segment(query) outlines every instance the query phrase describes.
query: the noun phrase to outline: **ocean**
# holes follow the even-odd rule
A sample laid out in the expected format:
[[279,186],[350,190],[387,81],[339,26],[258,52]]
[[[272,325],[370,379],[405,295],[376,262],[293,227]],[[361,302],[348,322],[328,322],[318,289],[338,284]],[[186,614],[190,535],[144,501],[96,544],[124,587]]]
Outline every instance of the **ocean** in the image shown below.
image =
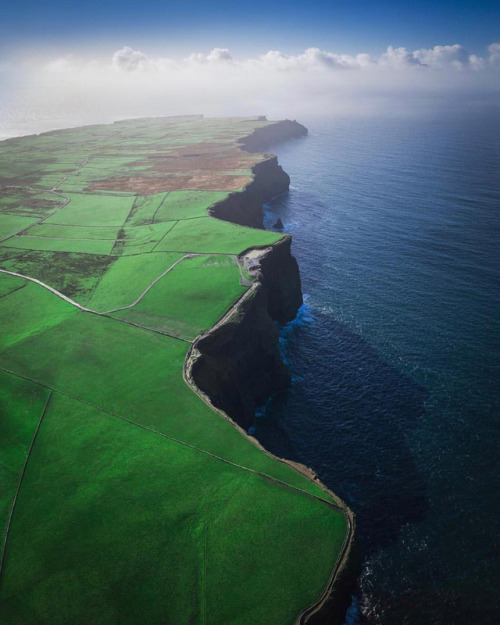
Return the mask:
[[266,224],[272,226],[279,215],[293,238],[292,249],[300,265],[305,303],[296,320],[281,330],[281,349],[294,378],[291,389],[272,398],[256,416],[256,435],[271,451],[309,465],[356,513],[362,570],[346,623],[381,625],[494,625],[500,622],[500,587],[498,479],[498,423],[500,411],[500,115],[493,111],[484,115],[465,111],[394,117],[383,116],[302,120],[310,131],[307,137],[272,148],[291,177],[291,190],[266,206]]

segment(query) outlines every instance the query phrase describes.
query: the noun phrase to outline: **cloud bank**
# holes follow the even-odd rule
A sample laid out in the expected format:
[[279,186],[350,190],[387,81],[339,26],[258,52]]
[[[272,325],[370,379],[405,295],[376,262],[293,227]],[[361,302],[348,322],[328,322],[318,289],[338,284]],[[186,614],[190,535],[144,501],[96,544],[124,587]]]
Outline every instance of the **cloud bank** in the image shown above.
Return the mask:
[[266,114],[271,117],[300,117],[305,115],[370,110],[392,111],[416,108],[423,105],[455,107],[465,100],[477,102],[500,95],[500,42],[489,44],[487,56],[481,57],[471,53],[458,43],[412,50],[390,46],[377,57],[364,53],[348,55],[311,47],[296,55],[274,50],[249,58],[235,58],[227,48],[217,47],[206,53],[195,52],[182,59],[152,56],[126,45],[106,58],[86,59],[68,56],[41,62],[27,60],[20,66],[0,63],[0,70],[10,98],[10,105],[4,96],[4,106],[16,106],[21,95],[36,110],[65,117],[72,115],[79,120],[100,121],[136,116],[200,113],[211,115]]
[[299,54],[289,55],[277,50],[271,50],[255,58],[235,60],[227,48],[215,48],[208,53],[194,53],[179,62],[168,58],[150,58],[141,51],[126,46],[114,53],[111,60],[111,67],[125,71],[146,70],[184,69],[195,66],[211,66],[231,64],[242,69],[256,69],[276,71],[292,71],[354,69],[364,69],[378,67],[390,67],[394,69],[419,68],[462,71],[467,69],[484,70],[488,65],[493,66],[498,65],[500,58],[500,43],[493,43],[488,47],[489,55],[486,59],[470,53],[460,44],[438,46],[428,49],[423,48],[411,51],[403,47],[396,48],[389,46],[386,51],[377,58],[365,53],[355,55],[339,54],[312,47]]

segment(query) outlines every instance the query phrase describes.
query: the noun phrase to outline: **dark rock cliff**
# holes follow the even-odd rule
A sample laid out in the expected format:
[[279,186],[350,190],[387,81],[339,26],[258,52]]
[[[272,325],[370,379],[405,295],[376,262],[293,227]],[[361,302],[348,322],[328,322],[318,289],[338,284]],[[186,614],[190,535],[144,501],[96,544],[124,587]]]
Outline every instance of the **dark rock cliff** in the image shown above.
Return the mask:
[[[291,236],[286,236],[277,243],[264,249],[252,249],[240,254],[239,261],[254,278],[254,284],[232,311],[214,327],[196,340],[192,351],[190,375],[198,387],[210,400],[213,405],[222,410],[246,430],[252,423],[256,407],[263,404],[272,394],[290,385],[290,375],[280,356],[278,346],[279,332],[276,323],[285,324],[294,318],[302,302],[301,282],[298,265],[291,253]],[[290,178],[278,164],[276,156],[266,154],[266,158],[253,167],[253,180],[240,192],[233,193],[209,209],[209,214],[217,218],[248,226],[262,227],[262,203],[289,189]],[[258,129],[239,142],[246,149],[261,149],[276,141],[307,134],[307,130],[296,122],[284,121]]]
[[245,429],[252,424],[256,407],[264,403],[272,394],[290,385],[290,375],[280,356],[278,345],[279,332],[275,322],[286,323],[294,318],[302,301],[300,279],[297,263],[290,252],[291,237],[287,237],[277,244],[263,250],[252,250],[241,256],[240,260],[254,276],[256,281],[234,310],[218,324],[195,342],[196,356],[193,360],[191,374],[196,384],[210,399],[213,405],[227,413],[232,419]]
[[[262,204],[289,189],[290,179],[278,163],[277,156],[266,154],[265,160],[258,163],[252,168],[253,179],[242,192],[231,193],[228,197],[210,208],[208,212],[211,216],[243,225],[259,228],[263,228],[263,217]],[[284,120],[258,129],[239,141],[241,149],[250,152],[265,151],[270,145],[306,135],[308,130],[296,121]]]
[[231,193],[228,197],[209,208],[208,213],[214,217],[242,225],[259,228],[263,228],[263,203],[288,190],[290,181],[289,177],[278,164],[276,156],[270,156],[264,160],[252,167],[253,179],[241,192]]
[[295,121],[289,120],[284,120],[271,125],[256,129],[249,135],[240,141],[240,145],[245,151],[256,152],[267,150],[269,146],[292,138],[296,138],[307,135],[308,131],[306,127]]

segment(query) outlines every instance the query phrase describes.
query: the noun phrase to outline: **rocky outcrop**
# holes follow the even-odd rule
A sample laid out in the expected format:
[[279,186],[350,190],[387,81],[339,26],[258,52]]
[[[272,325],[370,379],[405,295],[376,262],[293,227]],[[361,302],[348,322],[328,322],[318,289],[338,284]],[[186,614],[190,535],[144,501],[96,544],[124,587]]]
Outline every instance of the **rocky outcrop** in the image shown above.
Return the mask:
[[242,225],[259,228],[263,228],[263,203],[288,190],[290,179],[278,163],[277,157],[269,155],[266,159],[256,164],[252,169],[253,180],[241,191],[232,193],[226,198],[208,209],[208,214],[214,217]]
[[[208,213],[214,217],[242,225],[259,228],[263,228],[263,215],[262,204],[288,190],[290,182],[290,178],[279,165],[277,157],[268,153],[262,161],[252,167],[252,181],[240,192],[231,193],[227,198],[209,208]],[[307,134],[307,129],[296,121],[284,120],[258,129],[239,141],[241,149],[251,152],[264,151],[271,145],[292,138],[296,138]]]
[[297,262],[290,252],[290,236],[278,243],[262,250],[252,250],[241,255],[240,261],[255,278],[255,283],[234,309],[212,329],[196,341],[192,353],[193,358],[191,372],[194,382],[210,399],[214,406],[222,410],[245,430],[252,424],[256,407],[263,404],[272,394],[290,385],[290,375],[280,356],[278,345],[279,332],[275,322],[283,324],[293,319],[302,302],[300,279]]
[[264,249],[252,249],[239,255],[241,264],[251,273],[267,292],[267,309],[271,319],[282,325],[294,319],[299,308],[303,304],[300,275],[298,264],[295,258],[291,253],[291,235],[285,235],[282,239],[272,246]]
[[[256,407],[263,404],[274,393],[290,385],[290,375],[280,356],[278,345],[279,333],[276,323],[284,324],[294,319],[302,302],[301,282],[298,265],[291,253],[291,236],[286,236],[277,243],[264,249],[250,249],[240,255],[239,262],[253,276],[254,284],[233,309],[215,326],[195,341],[191,354],[190,374],[196,385],[210,400],[215,407],[222,410],[245,430],[252,424]],[[267,155],[252,168],[253,178],[242,191],[230,194],[227,198],[211,207],[208,212],[211,216],[246,226],[263,227],[262,204],[288,189],[290,180],[278,163],[277,156]],[[270,143],[305,134],[307,130],[298,123],[287,120],[260,128],[239,142],[244,149],[265,149]]]
[[267,150],[269,146],[292,138],[296,138],[307,135],[308,131],[306,127],[293,120],[284,120],[270,125],[255,129],[252,133],[240,141],[241,148],[249,152],[261,152]]

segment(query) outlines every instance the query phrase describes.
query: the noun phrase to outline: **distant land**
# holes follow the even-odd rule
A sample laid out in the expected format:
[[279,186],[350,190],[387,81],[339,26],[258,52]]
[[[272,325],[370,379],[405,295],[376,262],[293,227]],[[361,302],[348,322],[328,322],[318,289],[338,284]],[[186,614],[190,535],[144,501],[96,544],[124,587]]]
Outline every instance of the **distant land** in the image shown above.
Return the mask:
[[295,121],[268,122],[264,117],[211,119],[187,117],[141,119],[56,131],[0,142],[0,313],[3,325],[0,340],[0,449],[0,525],[3,538],[0,575],[0,624],[207,624],[270,625],[340,623],[349,600],[354,522],[351,511],[307,468],[273,456],[247,433],[257,406],[289,383],[289,374],[279,355],[277,325],[293,320],[302,302],[299,272],[288,235],[262,230],[262,203],[287,190],[290,180],[273,155],[261,152],[273,143],[306,134],[306,129]]

